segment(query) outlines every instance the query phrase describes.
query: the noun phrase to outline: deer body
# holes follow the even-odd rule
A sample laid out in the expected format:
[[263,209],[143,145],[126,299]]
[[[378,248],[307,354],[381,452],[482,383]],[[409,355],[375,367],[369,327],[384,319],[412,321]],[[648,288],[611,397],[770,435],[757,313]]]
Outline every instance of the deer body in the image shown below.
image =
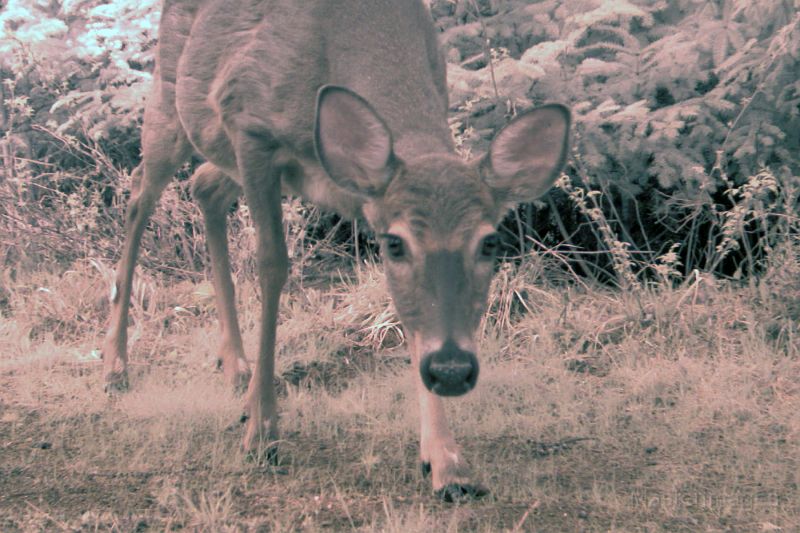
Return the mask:
[[[454,152],[447,120],[445,65],[428,12],[420,1],[376,0],[252,0],[232,5],[221,0],[166,0],[163,8],[154,88],[145,111],[142,164],[134,171],[134,186],[126,220],[127,238],[113,291],[111,321],[104,351],[106,382],[111,387],[127,386],[126,330],[132,277],[141,235],[162,191],[174,173],[194,151],[208,160],[193,176],[193,192],[204,214],[222,334],[221,356],[226,377],[233,385],[249,379],[244,447],[251,450],[278,438],[277,411],[273,386],[275,334],[279,297],[289,271],[281,219],[281,193],[290,192],[349,217],[364,215],[381,238],[390,290],[409,337],[412,359],[420,371],[421,460],[431,468],[434,489],[448,499],[484,492],[473,479],[447,426],[440,396],[459,396],[474,387],[479,371],[472,334],[483,312],[492,271],[494,228],[508,207],[546,192],[565,160],[570,115],[562,106],[547,106],[520,116],[498,135],[488,156],[477,164],[466,164]],[[257,232],[257,256],[262,303],[262,328],[256,367],[251,379],[237,321],[226,239],[226,212],[243,191]]]
[[[413,2],[272,1],[250,2],[250,9],[235,10],[223,2],[207,1],[194,8],[189,1],[178,3],[174,9],[192,10],[161,31],[162,39],[175,39],[158,57],[163,70],[175,71],[175,103],[180,120],[194,148],[230,176],[238,175],[230,130],[267,138],[282,148],[275,158],[296,171],[297,162],[303,168],[302,176],[289,172],[283,178],[285,189],[345,215],[354,215],[362,199],[331,187],[332,181],[324,175],[315,155],[313,138],[316,94],[319,87],[328,84],[348,87],[375,107],[393,133],[396,153],[402,157],[425,145],[426,150],[452,151],[451,135],[446,123],[447,103],[444,62],[424,6]],[[175,58],[174,50],[183,44],[181,54]],[[416,32],[421,39],[408,38]]]

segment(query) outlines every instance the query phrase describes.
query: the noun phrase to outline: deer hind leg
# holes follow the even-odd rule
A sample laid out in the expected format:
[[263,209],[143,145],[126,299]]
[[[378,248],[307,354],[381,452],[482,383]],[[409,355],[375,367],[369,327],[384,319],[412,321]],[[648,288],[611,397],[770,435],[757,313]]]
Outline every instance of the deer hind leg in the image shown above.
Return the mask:
[[126,389],[128,384],[127,367],[127,331],[132,282],[142,234],[161,194],[175,172],[191,153],[191,147],[177,118],[177,114],[157,97],[145,112],[145,128],[142,133],[143,161],[133,172],[131,197],[127,209],[125,227],[126,238],[111,294],[110,322],[103,349],[105,387],[107,391]]
[[[456,442],[448,426],[441,397],[428,391],[418,376],[416,380],[420,405],[420,456],[423,472],[431,475],[433,488],[436,494],[445,501],[454,502],[472,498],[479,498],[489,493],[483,485],[474,481],[470,466],[464,459],[460,448]],[[419,353],[419,342],[416,338],[412,347],[414,362],[412,366],[418,369]]]
[[199,204],[203,213],[207,240],[211,261],[218,316],[220,324],[222,340],[219,353],[226,381],[237,390],[243,390],[247,385],[251,376],[249,365],[245,357],[235,304],[235,290],[231,275],[227,237],[227,219],[228,211],[242,192],[241,187],[214,165],[207,163],[200,166],[195,172],[192,178],[192,194]]
[[276,399],[273,381],[277,318],[281,292],[288,276],[288,257],[283,231],[281,200],[280,168],[275,165],[276,143],[265,136],[255,136],[245,133],[239,133],[234,142],[237,164],[247,201],[256,231],[257,241],[257,260],[262,309],[260,339],[257,363],[248,388],[246,406],[248,419],[242,447],[251,452],[266,451],[268,458],[274,460],[274,444],[278,437],[278,425]]

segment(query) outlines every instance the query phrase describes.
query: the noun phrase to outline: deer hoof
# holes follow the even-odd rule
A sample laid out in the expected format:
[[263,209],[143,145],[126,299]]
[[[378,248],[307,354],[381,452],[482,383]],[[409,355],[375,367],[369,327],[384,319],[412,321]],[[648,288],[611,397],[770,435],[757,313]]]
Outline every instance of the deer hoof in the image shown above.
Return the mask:
[[468,484],[452,483],[445,486],[435,492],[436,496],[448,503],[462,503],[479,499],[489,494],[489,490],[481,484]]
[[280,460],[277,443],[269,443],[264,446],[260,446],[246,451],[246,459],[257,464],[261,465],[280,466]]
[[248,459],[261,464],[278,465],[278,437],[277,429],[267,420],[261,422],[261,432],[258,426],[248,414],[243,414],[240,421],[245,424],[245,434],[242,445]]
[[423,476],[423,477],[427,477],[431,474],[432,468],[430,462],[425,461],[421,461],[420,464],[420,469]]
[[127,371],[125,370],[119,372],[111,372],[105,375],[104,393],[111,395],[118,393],[126,392],[129,388],[129,383]]

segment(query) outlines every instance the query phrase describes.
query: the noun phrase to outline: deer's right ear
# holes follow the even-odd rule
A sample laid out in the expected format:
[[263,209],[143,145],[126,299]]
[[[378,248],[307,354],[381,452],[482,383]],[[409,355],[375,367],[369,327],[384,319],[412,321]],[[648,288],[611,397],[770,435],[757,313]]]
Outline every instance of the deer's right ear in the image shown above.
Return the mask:
[[492,188],[495,196],[503,206],[508,207],[521,203],[533,201],[548,191],[559,175],[566,161],[569,146],[570,112],[564,105],[550,104],[521,113],[498,133],[480,167],[484,181]]
[[349,191],[362,196],[373,197],[382,195],[396,170],[398,162],[394,154],[391,132],[383,120],[366,100],[347,88],[327,84],[318,91],[315,127],[315,146],[318,159],[329,176],[340,186]]

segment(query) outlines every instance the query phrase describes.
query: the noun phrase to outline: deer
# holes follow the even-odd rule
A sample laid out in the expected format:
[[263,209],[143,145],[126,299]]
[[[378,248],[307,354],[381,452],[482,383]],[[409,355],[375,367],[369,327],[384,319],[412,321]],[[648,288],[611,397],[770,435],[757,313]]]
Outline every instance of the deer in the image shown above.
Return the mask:
[[[128,310],[133,277],[142,234],[163,190],[179,167],[195,154],[205,159],[192,176],[192,193],[203,214],[221,336],[219,354],[225,380],[233,387],[246,385],[243,450],[275,456],[279,420],[273,376],[279,301],[290,270],[283,232],[281,197],[290,193],[345,217],[366,219],[378,240],[390,295],[405,332],[417,384],[420,413],[420,461],[435,494],[448,501],[481,497],[489,491],[476,477],[447,424],[443,398],[463,396],[476,386],[479,373],[475,332],[487,305],[488,292],[500,243],[497,227],[510,209],[545,195],[560,174],[567,158],[571,115],[563,104],[548,104],[518,114],[496,134],[485,156],[467,161],[457,153],[449,124],[445,60],[428,7],[420,0],[245,0],[233,6],[222,0],[164,0],[152,88],[146,103],[142,131],[142,160],[132,173],[132,188],[125,218],[126,238],[113,282],[109,325],[102,350],[105,388],[112,391],[128,388],[127,357]],[[242,194],[248,206],[256,236],[256,263],[261,302],[260,341],[253,371],[245,355],[237,316],[227,241],[227,213]]]

